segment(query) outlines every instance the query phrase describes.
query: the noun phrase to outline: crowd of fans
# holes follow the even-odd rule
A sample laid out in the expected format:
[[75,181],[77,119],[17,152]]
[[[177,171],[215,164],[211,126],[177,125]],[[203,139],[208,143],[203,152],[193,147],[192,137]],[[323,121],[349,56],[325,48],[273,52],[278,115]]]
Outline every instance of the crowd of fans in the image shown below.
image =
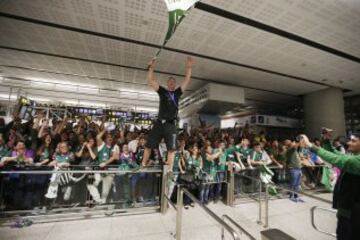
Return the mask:
[[[76,124],[67,120],[46,119],[40,112],[35,118],[23,123],[19,117],[15,115],[12,121],[6,124],[4,119],[0,119],[0,170],[11,169],[24,169],[28,167],[61,170],[77,168],[103,170],[114,168],[120,171],[133,172],[127,176],[110,173],[96,173],[86,176],[86,181],[83,185],[90,195],[93,202],[101,204],[120,199],[122,194],[128,195],[129,201],[133,203],[143,201],[141,186],[150,186],[141,183],[157,180],[140,170],[150,166],[160,166],[167,163],[165,143],[160,143],[159,148],[152,151],[151,160],[147,165],[143,167],[142,159],[148,130],[140,129],[131,132],[125,127],[118,127],[114,129],[106,128],[105,117],[100,124],[87,121],[87,117],[80,117]],[[275,173],[272,180],[276,183],[289,183],[294,190],[298,191],[299,187],[310,189],[320,185],[325,173],[321,168],[317,167],[325,164],[317,155],[309,151],[300,141],[287,139],[282,141],[266,136],[263,131],[255,135],[249,126],[224,130],[203,126],[190,131],[180,130],[178,144],[172,171],[174,181],[187,180],[200,182],[194,188],[200,200],[206,204],[212,200],[216,202],[221,198],[227,169],[236,172],[253,171],[262,165],[272,166]],[[4,202],[9,206],[18,207],[17,199],[21,199],[23,206],[28,208],[37,205],[42,205],[46,199],[56,199],[58,195],[58,188],[62,188],[63,200],[69,200],[74,191],[69,182],[75,182],[84,181],[83,176],[60,174],[51,174],[33,175],[22,181],[18,174],[0,175],[3,184],[7,184],[8,189],[22,189],[18,191],[11,190],[5,193]],[[329,190],[339,173],[338,169],[327,166],[330,182],[324,183]],[[338,139],[333,143],[339,151],[346,151]],[[184,198],[185,208],[189,208],[192,204],[190,199]],[[168,195],[171,197],[176,184],[170,184]],[[315,139],[313,144],[320,145],[322,141]],[[159,190],[155,187],[152,192],[157,195]],[[291,170],[301,168],[301,172],[297,173]],[[235,190],[240,191],[239,185]],[[30,196],[26,195],[29,191],[30,187]]]

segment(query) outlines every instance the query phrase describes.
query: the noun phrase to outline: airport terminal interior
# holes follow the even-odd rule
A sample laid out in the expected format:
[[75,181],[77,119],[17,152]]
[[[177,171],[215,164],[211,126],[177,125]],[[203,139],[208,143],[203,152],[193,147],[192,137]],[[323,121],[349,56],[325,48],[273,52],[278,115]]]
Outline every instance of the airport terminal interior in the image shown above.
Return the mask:
[[360,238],[360,82],[360,0],[0,0],[0,240],[95,240],[99,239],[122,240],[225,240],[230,239],[243,240],[352,240]]

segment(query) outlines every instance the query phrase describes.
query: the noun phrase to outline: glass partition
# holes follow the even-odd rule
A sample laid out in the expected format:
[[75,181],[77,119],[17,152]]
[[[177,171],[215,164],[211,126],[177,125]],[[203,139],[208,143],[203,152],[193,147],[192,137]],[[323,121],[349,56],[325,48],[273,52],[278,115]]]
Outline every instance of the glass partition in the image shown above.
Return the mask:
[[72,166],[65,169],[56,169],[49,167],[32,167],[12,166],[1,170],[0,173],[0,217],[22,216],[45,215],[47,214],[85,211],[89,212],[101,209],[110,210],[112,214],[116,209],[123,210],[127,210],[151,207],[158,209],[160,205],[160,198],[162,170],[156,166],[143,169],[125,170],[120,169],[114,166],[110,166],[106,169],[101,169],[93,167]]

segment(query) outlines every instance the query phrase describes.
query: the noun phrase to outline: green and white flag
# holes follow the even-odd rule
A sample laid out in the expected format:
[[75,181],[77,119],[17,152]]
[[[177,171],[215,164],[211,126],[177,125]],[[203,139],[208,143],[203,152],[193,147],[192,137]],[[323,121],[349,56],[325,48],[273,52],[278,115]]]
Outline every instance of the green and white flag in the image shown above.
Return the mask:
[[164,0],[166,4],[168,10],[169,16],[169,25],[167,33],[163,44],[162,45],[161,49],[159,49],[155,56],[155,58],[157,57],[162,49],[174,33],[176,29],[184,18],[187,12],[195,3],[199,1],[200,0]]

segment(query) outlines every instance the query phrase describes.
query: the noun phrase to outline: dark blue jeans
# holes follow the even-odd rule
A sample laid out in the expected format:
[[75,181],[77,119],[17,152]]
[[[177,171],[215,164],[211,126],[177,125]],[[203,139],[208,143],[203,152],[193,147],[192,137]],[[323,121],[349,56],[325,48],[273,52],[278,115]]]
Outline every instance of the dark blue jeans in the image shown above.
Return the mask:
[[225,172],[217,172],[216,179],[217,183],[218,182],[215,187],[215,199],[219,199],[221,194],[223,183],[223,182],[225,179]]
[[209,201],[210,185],[208,184],[202,184],[200,185],[199,194],[199,200],[203,203],[207,203]]
[[[289,170],[290,174],[290,189],[298,193],[301,182],[301,169],[296,168],[292,168]],[[290,193],[290,197],[293,198],[297,198],[298,196],[298,194],[296,193]]]

